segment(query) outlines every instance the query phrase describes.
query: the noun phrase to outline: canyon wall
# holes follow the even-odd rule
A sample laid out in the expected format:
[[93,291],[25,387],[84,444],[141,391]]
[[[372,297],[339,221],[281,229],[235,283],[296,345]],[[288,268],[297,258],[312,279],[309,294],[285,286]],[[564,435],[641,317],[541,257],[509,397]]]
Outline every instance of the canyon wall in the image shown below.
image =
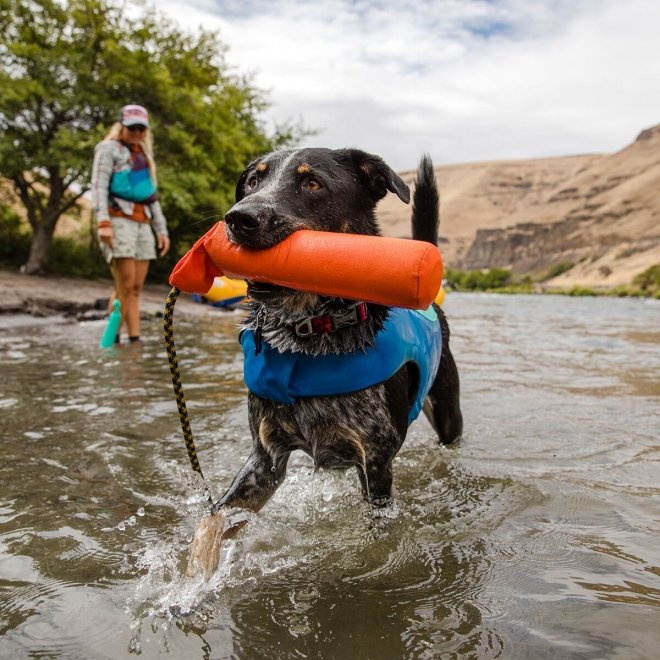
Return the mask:
[[[446,266],[471,270],[499,267],[510,268],[517,273],[541,278],[552,269],[565,271],[547,283],[559,286],[581,285],[608,288],[630,283],[636,274],[660,261],[660,125],[642,132],[632,144],[616,153],[532,160],[488,162],[436,167],[441,199],[441,248]],[[378,206],[378,216],[385,235],[410,236],[410,210],[391,194]],[[404,172],[401,176],[413,186],[414,172]]]

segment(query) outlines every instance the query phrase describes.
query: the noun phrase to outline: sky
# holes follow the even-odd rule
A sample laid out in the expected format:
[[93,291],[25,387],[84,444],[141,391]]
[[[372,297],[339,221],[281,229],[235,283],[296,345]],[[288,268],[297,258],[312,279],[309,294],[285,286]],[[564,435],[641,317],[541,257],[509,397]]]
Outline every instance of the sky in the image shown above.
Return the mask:
[[228,48],[225,59],[236,73],[250,75],[253,84],[264,91],[269,104],[261,119],[269,130],[286,122],[300,123],[317,133],[304,139],[300,146],[357,147],[382,156],[397,172],[415,168],[421,154],[429,153],[437,165],[506,159],[525,159],[591,153],[612,153],[630,144],[642,130],[660,123],[660,0],[333,0],[318,2],[288,0],[161,0],[156,7],[185,31],[213,30]]

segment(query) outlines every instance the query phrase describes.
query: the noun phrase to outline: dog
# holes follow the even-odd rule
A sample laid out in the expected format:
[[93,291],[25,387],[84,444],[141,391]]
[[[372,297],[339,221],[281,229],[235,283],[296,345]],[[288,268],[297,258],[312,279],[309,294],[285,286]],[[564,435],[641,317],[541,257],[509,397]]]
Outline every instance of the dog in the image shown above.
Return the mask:
[[[203,571],[207,579],[217,566],[222,541],[235,535],[243,523],[230,523],[225,513],[234,508],[261,510],[284,480],[290,452],[299,449],[311,456],[316,467],[345,469],[356,466],[364,498],[376,507],[390,500],[393,480],[392,462],[404,442],[415,402],[421,407],[443,445],[459,440],[463,424],[459,399],[459,375],[449,347],[449,327],[443,311],[434,304],[439,334],[432,349],[440,357],[428,380],[431,386],[420,405],[420,365],[409,361],[379,382],[357,391],[320,396],[310,393],[287,406],[250,386],[247,374],[249,423],[253,440],[252,452],[224,495],[212,507],[212,514],[202,521],[194,536],[188,567],[190,576]],[[299,229],[377,236],[381,233],[375,217],[376,203],[390,191],[407,204],[411,200],[408,186],[380,157],[355,149],[306,148],[272,152],[250,163],[236,182],[236,202],[224,217],[228,239],[240,246],[255,249],[272,247]],[[371,303],[327,297],[260,282],[248,281],[249,306],[241,337],[247,360],[268,351],[304,358],[320,369],[337,356],[362,355],[374,348],[398,310]],[[439,196],[431,158],[423,155],[417,172],[412,213],[412,238],[438,244]]]

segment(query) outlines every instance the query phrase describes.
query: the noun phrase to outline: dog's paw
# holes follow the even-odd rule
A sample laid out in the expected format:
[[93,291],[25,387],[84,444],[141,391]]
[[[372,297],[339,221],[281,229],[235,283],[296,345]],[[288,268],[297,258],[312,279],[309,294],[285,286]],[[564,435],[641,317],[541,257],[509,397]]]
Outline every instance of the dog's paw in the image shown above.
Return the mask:
[[195,532],[188,561],[186,576],[193,577],[202,573],[206,582],[208,581],[217,568],[219,562],[222,542],[225,529],[225,518],[220,514],[216,513],[203,518],[200,522]]

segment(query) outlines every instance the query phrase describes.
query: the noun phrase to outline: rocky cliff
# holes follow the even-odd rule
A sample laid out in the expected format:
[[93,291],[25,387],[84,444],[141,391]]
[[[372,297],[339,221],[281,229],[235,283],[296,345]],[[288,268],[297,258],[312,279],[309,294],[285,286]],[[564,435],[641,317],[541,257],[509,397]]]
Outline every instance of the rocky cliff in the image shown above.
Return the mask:
[[[600,287],[611,287],[629,283],[637,273],[660,261],[660,125],[642,132],[632,144],[617,153],[522,161],[501,161],[437,167],[436,171],[441,195],[441,248],[447,266],[472,270],[507,266],[519,274],[542,275],[560,264],[566,271],[548,283],[552,285],[569,286],[575,284]],[[378,214],[385,234],[409,237],[409,210],[390,194],[379,206]],[[415,172],[403,172],[402,177],[411,185]]]

